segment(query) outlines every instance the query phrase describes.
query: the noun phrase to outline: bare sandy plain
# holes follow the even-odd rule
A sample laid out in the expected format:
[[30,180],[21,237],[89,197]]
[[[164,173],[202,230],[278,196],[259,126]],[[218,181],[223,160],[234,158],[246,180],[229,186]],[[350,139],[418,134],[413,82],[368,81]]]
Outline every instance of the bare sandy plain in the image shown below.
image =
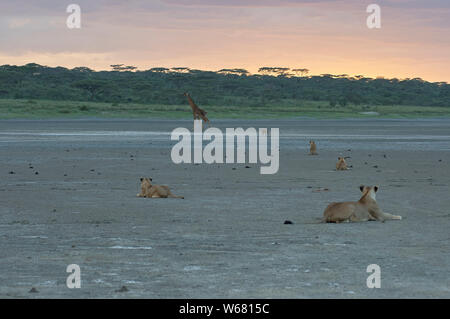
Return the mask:
[[[0,298],[382,298],[450,298],[450,242],[450,120],[291,120],[211,121],[214,127],[280,127],[280,169],[276,175],[260,175],[259,164],[173,164],[169,156],[173,143],[168,134],[176,127],[192,128],[192,121],[174,120],[0,120]],[[404,216],[402,221],[331,224],[317,224],[328,202],[358,200],[360,184],[381,186],[376,199],[385,211]],[[137,199],[140,176],[151,176],[156,183],[169,185],[174,193],[186,199]],[[81,289],[69,289],[66,285],[66,266],[77,263],[81,269]],[[366,285],[368,264],[378,264],[381,268],[381,288],[368,289]],[[337,156],[349,156],[350,171],[334,171]],[[319,156],[308,156],[308,142],[311,138],[317,141]],[[123,286],[127,286],[128,292],[117,292]],[[29,293],[32,286],[39,292]],[[288,219],[294,224],[283,224]]]

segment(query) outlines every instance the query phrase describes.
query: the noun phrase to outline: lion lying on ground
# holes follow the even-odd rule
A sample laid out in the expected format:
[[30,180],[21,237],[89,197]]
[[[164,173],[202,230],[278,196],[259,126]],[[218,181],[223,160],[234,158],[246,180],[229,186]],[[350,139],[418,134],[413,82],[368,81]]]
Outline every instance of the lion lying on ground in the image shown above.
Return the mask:
[[141,185],[141,192],[137,194],[137,197],[156,198],[179,198],[184,199],[184,197],[182,196],[177,196],[171,193],[171,192],[168,186],[164,185],[152,185],[151,180],[152,182],[152,178],[150,178],[142,177],[141,179],[140,177]]
[[361,185],[360,188],[362,196],[358,202],[335,202],[328,205],[324,212],[323,222],[332,222],[336,223],[345,222],[359,222],[372,220],[376,220],[384,222],[386,220],[401,220],[403,217],[383,212],[379,207],[376,201],[376,193],[379,187],[375,186],[372,187]]

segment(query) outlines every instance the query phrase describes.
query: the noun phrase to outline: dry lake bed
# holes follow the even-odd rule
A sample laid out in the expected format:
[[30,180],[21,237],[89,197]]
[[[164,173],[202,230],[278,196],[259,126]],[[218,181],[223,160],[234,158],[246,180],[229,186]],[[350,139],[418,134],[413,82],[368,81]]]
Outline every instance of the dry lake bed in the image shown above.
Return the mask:
[[[275,127],[280,129],[280,168],[276,175],[260,175],[260,164],[173,164],[170,155],[174,142],[170,140],[170,132],[177,127],[192,128],[192,120],[0,120],[0,298],[381,298],[450,298],[450,120],[327,120],[293,119],[289,120],[231,120],[211,121],[214,127]],[[379,185],[377,200],[384,210],[404,217],[401,221],[331,224],[317,223],[329,202],[359,200],[359,184]],[[176,195],[183,195],[185,199],[151,199],[137,198],[140,176],[151,176],[155,183],[169,185]],[[81,270],[81,288],[68,289],[66,266],[77,263]],[[368,289],[366,268],[372,263],[381,267],[381,288]],[[347,156],[351,171],[334,171],[337,156]],[[318,156],[308,156],[308,143],[311,138],[318,144]]]

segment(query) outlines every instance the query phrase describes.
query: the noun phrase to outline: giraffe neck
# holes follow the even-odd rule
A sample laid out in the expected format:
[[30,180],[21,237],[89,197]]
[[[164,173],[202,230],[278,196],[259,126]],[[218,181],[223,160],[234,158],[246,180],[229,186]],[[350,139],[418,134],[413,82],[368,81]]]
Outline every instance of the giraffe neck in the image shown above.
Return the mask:
[[190,96],[187,96],[188,101],[190,105],[193,110],[197,108],[197,106],[194,102]]

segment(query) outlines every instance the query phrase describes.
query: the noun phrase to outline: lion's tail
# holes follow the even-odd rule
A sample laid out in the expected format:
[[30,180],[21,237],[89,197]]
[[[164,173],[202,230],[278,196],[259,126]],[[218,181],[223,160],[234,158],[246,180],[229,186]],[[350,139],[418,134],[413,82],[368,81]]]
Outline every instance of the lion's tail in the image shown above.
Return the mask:
[[173,198],[185,199],[184,198],[184,196],[178,196],[173,194],[169,194],[168,197]]
[[315,221],[302,223],[303,224],[318,224],[327,223],[327,221],[325,217],[321,218],[316,218]]

